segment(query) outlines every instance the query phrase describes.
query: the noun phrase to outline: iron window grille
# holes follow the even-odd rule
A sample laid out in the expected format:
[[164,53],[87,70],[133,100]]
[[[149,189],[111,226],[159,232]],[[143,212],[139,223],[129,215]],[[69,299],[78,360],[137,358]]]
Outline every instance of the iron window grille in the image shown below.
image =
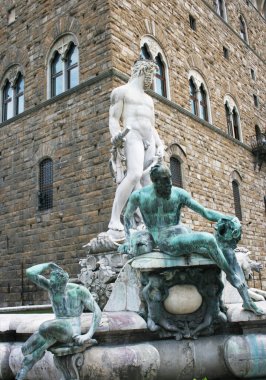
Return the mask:
[[242,220],[241,200],[240,197],[239,184],[236,182],[238,181],[233,180],[232,182],[233,196],[234,200],[235,214],[238,218],[240,220]]
[[38,202],[38,206],[39,210],[47,210],[52,208],[53,206],[53,162],[51,159],[47,158],[42,161],[41,162],[39,166],[39,183]]
[[183,188],[182,169],[180,160],[174,157],[171,157],[170,160],[170,169],[172,177],[172,181],[173,185],[178,187]]

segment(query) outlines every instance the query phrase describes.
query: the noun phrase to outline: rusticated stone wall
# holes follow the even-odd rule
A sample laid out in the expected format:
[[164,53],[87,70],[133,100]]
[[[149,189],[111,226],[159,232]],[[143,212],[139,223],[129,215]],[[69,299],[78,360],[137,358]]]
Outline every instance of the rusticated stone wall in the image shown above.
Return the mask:
[[[0,165],[1,169],[0,180],[0,306],[7,306],[47,302],[47,295],[38,291],[25,278],[25,268],[41,262],[54,261],[61,265],[74,277],[79,271],[78,259],[85,256],[83,245],[100,232],[107,229],[115,188],[108,170],[109,151],[111,147],[108,129],[109,92],[128,78],[132,63],[139,55],[141,37],[147,34],[153,36],[162,48],[168,61],[171,101],[150,92],[155,101],[156,126],[167,147],[166,162],[172,154],[182,155],[185,187],[196,199],[206,206],[227,213],[234,213],[231,182],[235,175],[239,175],[243,218],[243,244],[251,250],[253,257],[266,263],[265,212],[266,164],[259,172],[254,170],[254,158],[250,150],[250,138],[254,133],[255,123],[263,128],[265,124],[265,71],[263,43],[264,19],[243,0],[228,3],[227,24],[214,12],[211,0],[169,1],[152,2],[148,0],[115,2],[109,1],[62,0],[37,2],[33,0],[16,2],[4,0],[0,12],[0,84],[10,65],[20,64],[25,78],[25,113],[0,124]],[[65,32],[74,33],[79,43],[80,85],[53,99],[47,100],[47,55],[54,41]],[[206,123],[191,114],[189,106],[188,73],[190,69],[198,70],[206,82],[210,95],[212,123]],[[49,211],[40,212],[37,207],[38,165],[41,159],[48,156],[54,161],[54,207]],[[231,94],[236,101],[240,114],[243,143],[228,137],[223,101],[226,94]],[[211,224],[185,209],[184,219],[193,229],[213,231]],[[249,46],[238,37],[238,18],[240,13],[244,16],[248,26]],[[7,11],[15,5],[16,21],[8,26]],[[256,285],[266,287],[266,269],[260,278],[256,277]],[[195,17],[197,28],[194,32],[189,25],[189,14]],[[229,60],[223,58],[223,45],[229,49]],[[253,93],[259,96],[259,109],[254,106]],[[256,70],[256,80],[251,79],[250,68]]]

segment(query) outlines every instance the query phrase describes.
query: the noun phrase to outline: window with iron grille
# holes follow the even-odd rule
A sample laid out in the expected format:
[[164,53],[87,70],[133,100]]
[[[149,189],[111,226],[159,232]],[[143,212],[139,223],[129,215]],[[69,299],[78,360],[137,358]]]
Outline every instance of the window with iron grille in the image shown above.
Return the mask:
[[172,181],[173,185],[179,187],[183,188],[182,171],[181,164],[180,160],[175,157],[171,157],[170,160],[170,169],[172,177]]
[[242,220],[242,216],[241,203],[240,197],[239,184],[238,185],[237,181],[233,180],[232,183],[233,194],[235,210],[235,215],[239,218],[237,219]]
[[50,158],[46,158],[40,162],[39,169],[39,181],[38,206],[39,210],[47,210],[53,207],[53,162]]

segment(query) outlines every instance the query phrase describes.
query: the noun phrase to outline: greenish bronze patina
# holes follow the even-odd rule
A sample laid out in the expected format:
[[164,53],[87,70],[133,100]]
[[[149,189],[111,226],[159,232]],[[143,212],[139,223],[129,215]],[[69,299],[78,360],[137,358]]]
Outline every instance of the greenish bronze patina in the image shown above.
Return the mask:
[[[22,367],[16,376],[16,380],[22,380],[26,378],[28,372],[33,366],[38,361],[44,356],[46,350],[58,343],[73,346],[83,346],[84,350],[85,348],[98,342],[92,337],[100,322],[101,318],[101,311],[99,307],[88,290],[84,287],[78,284],[68,283],[69,276],[64,270],[54,263],[44,263],[29,268],[26,272],[28,278],[39,286],[48,291],[56,318],[45,322],[40,325],[39,330],[30,337],[25,343],[22,348],[22,352],[24,356]],[[80,316],[85,308],[93,312],[92,322],[88,332],[85,334],[81,335],[81,325]],[[48,279],[41,274],[49,269],[51,277]]]
[[[205,208],[191,197],[189,193],[182,189],[172,186],[171,173],[167,167],[160,165],[155,165],[151,170],[150,175],[153,184],[136,191],[131,194],[124,216],[126,236],[127,240],[125,244],[121,246],[120,251],[129,253],[134,256],[150,252],[157,247],[163,252],[173,256],[188,255],[195,253],[208,257],[214,261],[218,267],[225,272],[228,280],[239,292],[244,302],[243,307],[259,315],[264,313],[250,298],[248,294],[248,289],[234,254],[233,250],[241,237],[241,225],[238,219],[232,216],[227,216],[215,211]],[[181,209],[186,206],[210,221],[218,222],[215,237],[213,234],[205,232],[192,232],[180,223]],[[139,208],[147,229],[144,231],[139,231],[130,236],[130,230],[133,224],[133,218],[134,212]]]

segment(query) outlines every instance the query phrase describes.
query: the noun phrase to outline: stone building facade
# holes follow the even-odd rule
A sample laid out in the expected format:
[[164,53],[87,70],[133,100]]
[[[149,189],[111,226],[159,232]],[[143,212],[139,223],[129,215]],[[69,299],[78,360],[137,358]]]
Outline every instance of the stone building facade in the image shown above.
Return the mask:
[[[108,123],[109,100],[112,89],[128,80],[132,64],[144,50],[154,58],[160,58],[165,77],[149,92],[155,103],[156,127],[166,146],[166,163],[175,158],[178,162],[184,188],[205,206],[234,215],[236,201],[241,207],[243,230],[242,244],[249,248],[253,258],[266,263],[266,163],[255,167],[250,141],[255,134],[255,125],[264,131],[266,118],[265,95],[265,5],[263,1],[250,1],[176,0],[153,2],[149,0],[117,2],[113,0],[47,0],[38,2],[33,0],[4,0],[0,12],[0,82],[1,88],[0,211],[0,306],[11,306],[46,302],[46,295],[36,290],[25,278],[25,268],[41,262],[56,261],[75,277],[80,269],[78,261],[87,254],[82,246],[99,233],[107,230],[115,188],[108,167],[111,144]],[[40,207],[40,164],[46,159],[51,160],[53,169],[52,188],[52,206],[46,210]],[[185,209],[184,221],[195,229],[213,231],[213,225]],[[68,84],[72,69],[68,58],[71,46],[76,48],[78,73],[72,86]],[[266,268],[254,282],[256,286],[266,288]],[[59,77],[64,79],[58,93],[53,94],[52,83],[56,83]],[[61,59],[62,70],[56,71],[56,55]],[[232,183],[237,187],[238,194],[233,192]],[[157,90],[163,82],[164,92]],[[193,108],[193,101],[197,102],[197,111]],[[193,99],[193,85],[197,99]]]

